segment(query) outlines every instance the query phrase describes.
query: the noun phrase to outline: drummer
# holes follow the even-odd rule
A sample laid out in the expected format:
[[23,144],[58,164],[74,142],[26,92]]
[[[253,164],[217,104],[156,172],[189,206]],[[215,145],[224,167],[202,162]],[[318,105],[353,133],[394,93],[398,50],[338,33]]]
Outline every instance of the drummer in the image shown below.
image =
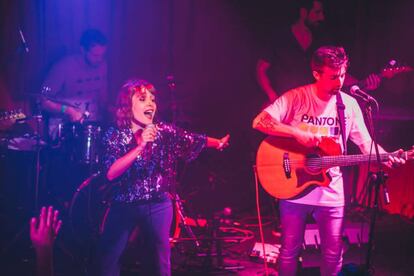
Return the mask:
[[100,30],[93,29],[85,30],[80,39],[80,53],[67,56],[54,65],[46,77],[42,87],[42,108],[51,113],[49,120],[49,133],[53,139],[56,135],[59,124],[66,121],[81,123],[86,120],[91,121],[101,121],[103,116],[105,104],[107,97],[107,64],[105,59],[105,55],[107,48],[107,39]]

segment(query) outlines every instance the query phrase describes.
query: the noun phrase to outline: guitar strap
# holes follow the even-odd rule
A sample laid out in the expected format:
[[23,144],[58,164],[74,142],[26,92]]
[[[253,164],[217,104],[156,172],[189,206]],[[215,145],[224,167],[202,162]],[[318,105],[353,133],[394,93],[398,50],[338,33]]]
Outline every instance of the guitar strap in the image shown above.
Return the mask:
[[339,91],[336,95],[337,112],[338,114],[340,125],[341,134],[344,150],[343,149],[343,154],[346,155],[347,153],[346,135],[345,118],[344,112],[345,108],[345,106],[343,103],[342,98],[340,93]]
[[[349,205],[355,201],[356,196],[352,195],[356,192],[352,192],[356,189],[351,187],[352,183],[351,176],[351,167],[341,167],[341,169],[343,177],[343,181],[344,185],[343,184],[344,191],[345,205]],[[345,110],[345,106],[342,99],[340,92],[339,91],[336,95],[337,111],[339,119],[340,124],[341,134],[344,150],[343,151],[343,155],[347,155],[346,131],[346,126],[344,110]]]

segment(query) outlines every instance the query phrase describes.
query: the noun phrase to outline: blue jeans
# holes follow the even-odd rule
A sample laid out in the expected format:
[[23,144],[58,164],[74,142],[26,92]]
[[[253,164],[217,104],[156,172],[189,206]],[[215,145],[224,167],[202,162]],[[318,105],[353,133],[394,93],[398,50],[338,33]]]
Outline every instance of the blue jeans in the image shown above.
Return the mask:
[[282,243],[278,260],[279,264],[279,275],[283,276],[288,275],[296,275],[298,258],[304,239],[304,234],[307,216],[312,215],[316,221],[319,230],[321,241],[322,261],[320,269],[323,276],[328,275],[336,275],[340,272],[342,265],[342,239],[343,225],[344,207],[327,207],[299,204],[281,200],[279,205],[280,211],[280,216],[282,231]]
[[94,275],[116,276],[120,274],[120,258],[127,245],[128,239],[135,226],[139,225],[139,235],[143,235],[143,239],[146,246],[145,256],[145,260],[142,260],[143,265],[144,275],[171,275],[169,235],[173,212],[172,203],[168,195],[164,195],[160,200],[136,204],[114,204],[111,208],[106,221],[104,230],[98,244],[93,264],[92,263]]

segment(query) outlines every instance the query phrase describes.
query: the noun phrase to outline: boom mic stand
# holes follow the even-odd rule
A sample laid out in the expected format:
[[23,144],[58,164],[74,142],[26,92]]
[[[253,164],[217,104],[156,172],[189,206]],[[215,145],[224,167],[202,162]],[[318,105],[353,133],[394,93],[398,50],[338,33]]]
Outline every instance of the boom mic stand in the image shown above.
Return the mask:
[[[364,111],[366,117],[369,131],[371,135],[374,146],[377,164],[378,163],[379,171],[370,173],[370,179],[369,184],[374,190],[373,208],[371,212],[371,216],[369,232],[369,238],[367,248],[365,263],[365,269],[364,274],[371,275],[372,269],[372,264],[371,260],[372,256],[372,251],[374,240],[374,232],[376,224],[376,221],[379,210],[379,195],[380,187],[382,186],[384,193],[384,199],[386,204],[390,204],[390,201],[386,184],[387,176],[382,168],[381,163],[381,157],[379,153],[378,145],[373,121],[372,110],[373,106],[375,106],[377,113],[379,110],[379,105],[377,101],[371,97],[367,98],[359,97],[365,102]],[[371,202],[368,202],[369,206]]]

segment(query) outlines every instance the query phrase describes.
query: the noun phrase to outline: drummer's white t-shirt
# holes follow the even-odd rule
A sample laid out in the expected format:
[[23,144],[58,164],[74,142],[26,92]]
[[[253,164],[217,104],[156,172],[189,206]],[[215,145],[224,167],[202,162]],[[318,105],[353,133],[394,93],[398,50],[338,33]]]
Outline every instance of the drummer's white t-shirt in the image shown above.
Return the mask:
[[[89,114],[88,121],[100,121],[102,118],[102,107],[106,104],[107,92],[107,64],[104,62],[98,66],[94,67],[85,63],[84,55],[71,55],[64,58],[53,66],[42,86],[49,89],[44,94],[53,100],[73,106],[84,112],[88,110]],[[60,114],[53,114],[49,121],[49,134],[54,137],[59,124],[63,122],[65,117]]]
[[[275,120],[321,136],[333,137],[343,148],[339,119],[337,113],[336,96],[334,95],[327,101],[323,101],[316,96],[316,88],[315,84],[309,84],[289,91],[285,93],[269,106],[264,111],[270,114]],[[344,206],[344,195],[342,174],[339,167],[334,167],[329,169],[329,173],[332,178],[331,183],[326,187],[318,186],[310,192],[300,198],[288,201],[304,204],[322,206]],[[356,99],[340,91],[345,107],[346,138],[349,139],[359,146],[371,140],[369,133],[365,125],[362,113]]]

